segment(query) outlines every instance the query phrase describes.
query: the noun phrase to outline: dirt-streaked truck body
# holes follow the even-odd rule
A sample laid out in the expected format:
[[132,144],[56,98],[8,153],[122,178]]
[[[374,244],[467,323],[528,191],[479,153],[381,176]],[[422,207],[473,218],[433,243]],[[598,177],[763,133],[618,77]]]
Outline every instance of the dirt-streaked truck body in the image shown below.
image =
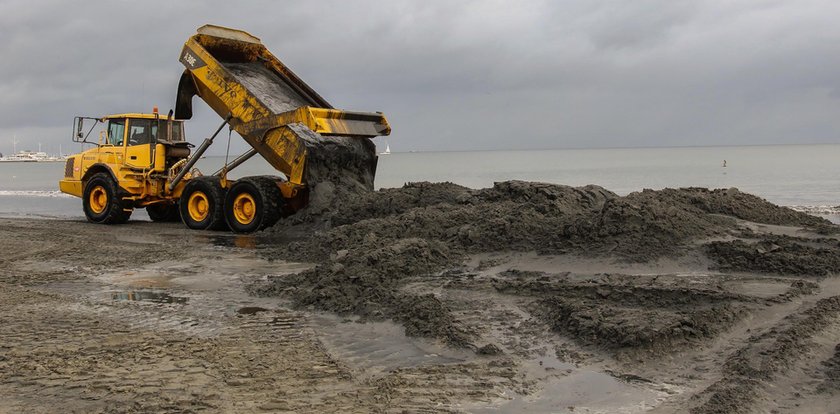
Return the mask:
[[[110,116],[101,119],[109,129],[102,133],[96,147],[70,158],[66,176],[60,183],[61,191],[84,198],[83,205],[88,219],[95,222],[114,223],[125,221],[133,208],[168,205],[167,220],[177,211],[187,227],[198,229],[215,229],[226,227],[238,232],[251,232],[270,226],[284,214],[289,214],[306,206],[309,187],[316,176],[312,165],[324,159],[321,148],[333,141],[354,148],[341,155],[341,174],[358,174],[363,185],[372,189],[377,157],[371,137],[390,134],[390,127],[382,113],[352,112],[335,109],[265,48],[259,39],[243,31],[205,24],[185,44],[179,59],[186,68],[180,79],[174,116],[161,117],[156,114],[130,114]],[[192,98],[197,95],[226,121],[187,158],[190,150],[181,144],[161,142],[152,134],[148,143],[131,145],[129,129],[149,118],[149,129],[177,126],[182,131],[182,121],[192,117]],[[240,135],[252,148],[212,176],[199,177],[191,168],[226,124]],[[257,153],[285,177],[245,177],[235,181],[226,179],[228,172]],[[115,144],[117,131],[110,131],[113,119],[123,119],[127,126],[120,146]],[[78,126],[73,133],[79,138],[82,134],[82,118],[77,118]],[[123,212],[105,216],[100,215],[103,210]]]

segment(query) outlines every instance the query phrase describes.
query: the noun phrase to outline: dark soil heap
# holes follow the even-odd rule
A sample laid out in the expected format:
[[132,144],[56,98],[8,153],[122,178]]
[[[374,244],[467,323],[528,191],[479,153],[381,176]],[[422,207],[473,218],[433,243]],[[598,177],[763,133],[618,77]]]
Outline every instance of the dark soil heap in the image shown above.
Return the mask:
[[744,310],[743,304],[754,302],[754,298],[710,289],[690,289],[684,286],[661,286],[638,277],[623,277],[619,275],[602,275],[598,278],[573,283],[559,275],[510,270],[502,273],[499,279],[494,281],[494,287],[500,292],[532,297],[537,299],[530,308],[531,313],[541,318],[556,330],[568,333],[587,342],[610,349],[631,348],[642,348],[661,349],[677,342],[712,337],[735,321]]
[[308,223],[317,222],[342,200],[354,199],[357,195],[373,192],[377,161],[376,148],[371,140],[342,136],[332,136],[327,140],[303,126],[291,125],[307,149],[307,156],[304,177],[304,182],[313,183],[310,189],[308,206],[289,220],[294,223]]
[[717,262],[719,270],[732,271],[757,271],[770,274],[790,275],[823,276],[837,272],[840,267],[840,258],[837,240],[832,239],[810,240],[805,243],[793,237],[774,236],[776,237],[765,237],[758,241],[750,243],[741,240],[712,242],[706,245],[706,253]]
[[[745,232],[738,225],[736,218],[767,224],[819,227],[829,225],[825,220],[778,206],[735,189],[710,190],[701,188],[647,190],[621,197],[598,186],[573,187],[521,181],[498,182],[491,188],[473,190],[450,183],[410,183],[401,188],[358,193],[351,197],[332,197],[330,210],[320,210],[317,214],[305,213],[282,222],[268,232],[285,232],[302,224],[318,222],[321,230],[271,253],[272,257],[320,263],[315,268],[292,276],[276,277],[265,284],[252,287],[255,294],[287,296],[300,306],[377,318],[390,318],[405,324],[408,334],[438,337],[453,343],[467,343],[470,333],[464,328],[456,328],[444,305],[432,295],[417,296],[400,289],[408,279],[430,275],[461,266],[466,256],[473,253],[509,251],[536,251],[540,253],[611,257],[640,262],[649,261],[695,249],[697,242],[710,237],[730,237]],[[561,325],[580,324],[564,316],[564,308],[558,305],[556,319]],[[601,337],[609,332],[590,332]],[[835,271],[838,265],[832,262],[829,267]]]

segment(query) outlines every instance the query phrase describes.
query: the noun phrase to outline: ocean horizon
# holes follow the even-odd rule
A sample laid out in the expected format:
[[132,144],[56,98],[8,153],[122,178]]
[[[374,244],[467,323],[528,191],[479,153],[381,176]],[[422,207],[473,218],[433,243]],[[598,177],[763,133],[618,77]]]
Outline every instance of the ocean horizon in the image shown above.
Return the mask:
[[[840,202],[837,179],[840,175],[840,144],[819,144],[797,145],[773,145],[669,147],[527,150],[434,151],[394,152],[379,157],[376,181],[376,189],[398,187],[409,182],[427,181],[434,182],[446,181],[472,188],[488,187],[499,181],[516,180],[535,181],[574,186],[599,185],[620,195],[640,190],[684,187],[735,188],[759,196],[779,205],[790,206],[814,214],[838,214]],[[0,216],[83,217],[80,200],[60,193],[57,184],[63,174],[64,163],[0,163]],[[279,174],[263,160],[256,157],[230,173],[233,178],[250,175]],[[205,173],[213,172],[225,162],[225,156],[206,156],[196,166]]]

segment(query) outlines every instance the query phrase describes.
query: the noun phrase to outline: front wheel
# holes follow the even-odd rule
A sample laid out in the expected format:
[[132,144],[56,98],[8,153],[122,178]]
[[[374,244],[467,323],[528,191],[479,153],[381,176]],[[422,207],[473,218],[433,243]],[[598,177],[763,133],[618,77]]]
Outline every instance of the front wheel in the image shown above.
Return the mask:
[[179,200],[179,209],[182,220],[188,228],[202,230],[220,230],[225,228],[223,205],[225,198],[225,190],[221,187],[220,178],[213,176],[192,178],[188,184],[186,184]]
[[231,186],[225,198],[225,219],[230,229],[239,233],[248,233],[264,229],[276,223],[280,217],[283,198],[277,183],[277,179],[272,177],[247,177],[239,180]]
[[102,224],[114,224],[125,223],[129,218],[132,212],[132,209],[124,209],[120,199],[117,185],[107,173],[101,172],[93,175],[86,183],[83,194],[83,209],[86,216],[90,222]]

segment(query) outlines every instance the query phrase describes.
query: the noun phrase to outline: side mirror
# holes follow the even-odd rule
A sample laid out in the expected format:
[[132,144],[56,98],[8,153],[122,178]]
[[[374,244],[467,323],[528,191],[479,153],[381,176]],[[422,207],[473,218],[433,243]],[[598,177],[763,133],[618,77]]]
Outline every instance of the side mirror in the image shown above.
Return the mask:
[[[75,142],[80,142],[84,143],[87,142],[87,138],[90,134],[93,129],[100,121],[99,119],[93,118],[77,116],[78,117],[74,117],[74,121],[72,139]],[[84,127],[84,123],[85,119],[93,121],[93,126],[85,133]]]
[[74,117],[74,125],[73,142],[84,142],[84,134],[83,130],[84,124],[84,117]]

